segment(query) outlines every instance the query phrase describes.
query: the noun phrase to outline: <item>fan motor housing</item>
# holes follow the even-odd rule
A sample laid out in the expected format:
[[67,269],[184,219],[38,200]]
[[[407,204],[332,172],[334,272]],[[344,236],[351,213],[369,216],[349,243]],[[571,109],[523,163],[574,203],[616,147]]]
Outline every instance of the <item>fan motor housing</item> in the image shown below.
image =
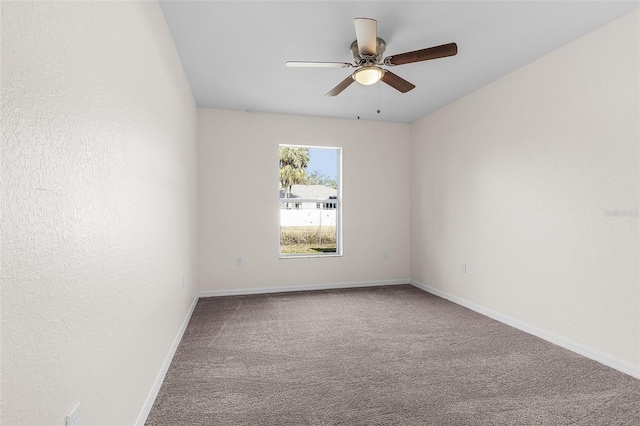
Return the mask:
[[383,55],[386,49],[386,41],[378,37],[376,39],[376,55],[361,55],[359,51],[357,40],[352,43],[350,48],[353,55],[355,64],[359,66],[366,63],[377,64],[381,63]]

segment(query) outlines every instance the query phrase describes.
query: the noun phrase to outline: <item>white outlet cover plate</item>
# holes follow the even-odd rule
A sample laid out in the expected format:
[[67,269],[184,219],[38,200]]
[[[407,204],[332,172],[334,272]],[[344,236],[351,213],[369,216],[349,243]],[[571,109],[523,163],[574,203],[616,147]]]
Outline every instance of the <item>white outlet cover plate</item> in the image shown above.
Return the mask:
[[79,402],[67,416],[66,419],[66,426],[80,426],[80,403]]

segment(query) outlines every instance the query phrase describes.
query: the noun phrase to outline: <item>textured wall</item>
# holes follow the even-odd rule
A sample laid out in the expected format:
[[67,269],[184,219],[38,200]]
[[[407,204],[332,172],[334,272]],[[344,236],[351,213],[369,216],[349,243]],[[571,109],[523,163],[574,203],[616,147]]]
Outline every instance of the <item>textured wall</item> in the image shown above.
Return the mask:
[[[412,176],[412,279],[431,286],[640,367],[639,172],[639,14],[635,12],[560,49],[413,124],[412,130],[411,172]],[[461,274],[462,263],[467,262],[467,274]]]
[[[216,110],[200,108],[198,125],[199,237],[199,281],[201,290],[219,290],[331,284],[369,281],[404,280],[409,279],[409,169],[409,125],[285,115]],[[343,217],[344,255],[340,257],[280,259],[279,255],[278,144],[296,144],[343,147]],[[236,266],[236,256],[244,257],[244,266]],[[389,261],[382,260],[385,251],[391,254]],[[263,206],[260,210],[252,207]]]
[[2,409],[1,424],[61,424],[76,401],[81,403],[82,424],[133,424],[195,295],[195,157],[196,107],[159,5],[154,2],[2,2]]

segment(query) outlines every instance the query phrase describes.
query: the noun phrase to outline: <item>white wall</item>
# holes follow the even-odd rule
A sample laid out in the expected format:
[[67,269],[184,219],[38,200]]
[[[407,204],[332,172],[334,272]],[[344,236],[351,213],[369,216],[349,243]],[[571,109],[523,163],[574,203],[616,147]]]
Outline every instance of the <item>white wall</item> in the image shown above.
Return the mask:
[[82,424],[134,424],[195,295],[196,107],[159,5],[155,2],[2,2],[2,411],[0,424],[62,425],[73,404],[80,401]]
[[[396,280],[409,280],[409,125],[219,110],[200,108],[198,117],[199,247],[199,287],[205,291],[301,286]],[[279,259],[278,144],[297,144],[323,146],[339,146],[343,148],[343,221],[344,257]],[[236,257],[244,257],[244,266],[236,266]],[[390,260],[383,261],[384,251],[390,253]],[[388,203],[380,203],[380,197],[386,198]],[[264,209],[252,208],[259,205]]]
[[[412,203],[411,275],[414,280],[603,353],[639,371],[640,363],[639,191],[639,16],[637,11],[582,38],[416,122],[412,127],[411,145]],[[606,210],[628,211],[628,216],[606,216]],[[462,262],[467,262],[467,274],[460,273]]]

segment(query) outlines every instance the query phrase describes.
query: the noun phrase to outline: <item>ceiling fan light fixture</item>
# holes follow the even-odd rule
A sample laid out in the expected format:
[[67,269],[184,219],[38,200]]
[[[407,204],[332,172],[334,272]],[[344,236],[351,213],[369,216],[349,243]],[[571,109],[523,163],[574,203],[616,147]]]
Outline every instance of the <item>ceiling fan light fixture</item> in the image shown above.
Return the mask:
[[353,73],[353,77],[357,82],[363,85],[371,85],[377,83],[382,77],[385,71],[379,67],[371,66],[359,69]]

